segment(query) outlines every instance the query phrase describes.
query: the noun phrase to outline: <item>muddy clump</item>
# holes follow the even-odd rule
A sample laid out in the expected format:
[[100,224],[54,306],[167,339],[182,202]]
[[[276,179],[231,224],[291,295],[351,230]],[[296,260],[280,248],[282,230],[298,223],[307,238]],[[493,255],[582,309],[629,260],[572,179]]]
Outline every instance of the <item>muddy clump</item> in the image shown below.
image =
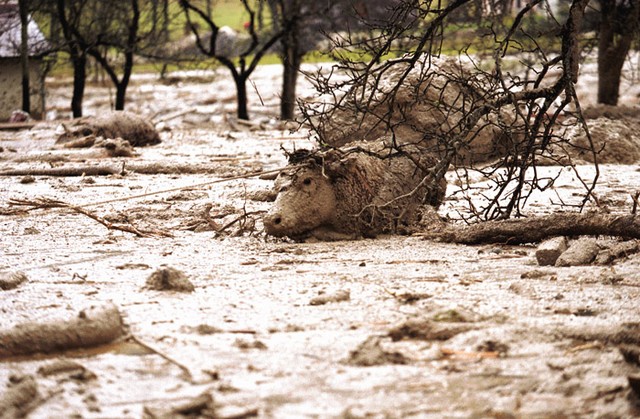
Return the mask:
[[110,139],[123,138],[133,147],[158,144],[161,141],[158,133],[153,125],[147,120],[135,114],[122,111],[114,111],[103,116],[91,117],[85,117],[74,120],[69,127],[63,124],[64,131],[57,139],[56,144],[65,144],[70,143],[81,144],[86,143],[85,148],[93,145],[92,139],[99,137]]
[[349,147],[321,152],[298,152],[290,156],[290,163],[280,174],[275,182],[275,188],[278,193],[275,203],[264,220],[265,233],[278,237],[287,236],[294,239],[312,237],[321,240],[335,240],[374,236],[384,233],[399,233],[417,222],[419,207],[423,204],[438,206],[444,198],[447,182],[442,178],[433,189],[429,187],[434,183],[427,178],[437,162],[437,157],[417,145],[393,146],[387,141],[354,143]]
[[145,288],[153,290],[166,291],[192,292],[196,289],[192,283],[182,271],[171,267],[161,267],[151,274],[146,281]]

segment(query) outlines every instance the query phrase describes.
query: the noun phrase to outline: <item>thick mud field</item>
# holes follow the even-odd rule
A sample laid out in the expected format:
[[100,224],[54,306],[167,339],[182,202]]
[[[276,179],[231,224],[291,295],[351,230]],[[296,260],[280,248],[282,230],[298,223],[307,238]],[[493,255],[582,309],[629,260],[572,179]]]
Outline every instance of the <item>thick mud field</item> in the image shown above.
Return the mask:
[[[53,149],[59,124],[47,121],[28,130],[0,131],[0,171],[14,174],[0,176],[0,417],[148,418],[191,416],[226,418],[267,417],[497,417],[637,417],[640,413],[640,253],[629,252],[607,265],[538,267],[535,244],[466,246],[424,240],[419,234],[337,242],[299,243],[264,236],[261,217],[270,204],[263,199],[273,182],[252,175],[276,170],[286,164],[282,150],[313,146],[303,132],[292,132],[270,117],[277,112],[277,92],[265,86],[278,86],[273,69],[260,68],[252,101],[256,123],[239,125],[230,115],[234,106],[228,80],[208,75],[199,81],[176,77],[171,85],[142,77],[132,85],[130,110],[154,118],[163,143],[135,149],[134,157],[113,157],[101,149]],[[613,212],[629,213],[640,184],[638,165],[601,165],[598,200]],[[573,171],[554,166],[541,168],[540,176],[556,177],[554,187],[531,198],[527,214],[546,214],[580,202],[583,188]],[[467,207],[451,173],[449,194],[439,214],[455,217]],[[98,113],[108,108],[109,90],[93,87],[87,100],[88,108]],[[65,109],[69,93],[61,82],[52,83],[51,109]],[[595,176],[592,166],[578,168],[584,180]],[[617,239],[600,236],[599,244]]]

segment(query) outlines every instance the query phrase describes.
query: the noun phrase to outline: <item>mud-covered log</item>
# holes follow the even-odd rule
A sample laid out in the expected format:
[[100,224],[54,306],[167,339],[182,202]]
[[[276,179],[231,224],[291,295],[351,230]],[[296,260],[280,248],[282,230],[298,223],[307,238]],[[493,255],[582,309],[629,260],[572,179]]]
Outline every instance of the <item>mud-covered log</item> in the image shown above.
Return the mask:
[[18,355],[24,355],[36,353],[48,353],[82,347],[91,347],[111,342],[125,334],[123,323],[118,308],[111,304],[93,307],[80,311],[77,317],[67,320],[58,320],[47,322],[21,323],[8,330],[0,330],[0,358]]
[[423,236],[447,242],[466,244],[497,243],[512,244],[535,243],[550,237],[563,236],[603,235],[627,238],[640,238],[640,218],[633,215],[560,213],[545,216],[484,222],[463,227],[450,225],[444,226],[441,230],[423,234]]

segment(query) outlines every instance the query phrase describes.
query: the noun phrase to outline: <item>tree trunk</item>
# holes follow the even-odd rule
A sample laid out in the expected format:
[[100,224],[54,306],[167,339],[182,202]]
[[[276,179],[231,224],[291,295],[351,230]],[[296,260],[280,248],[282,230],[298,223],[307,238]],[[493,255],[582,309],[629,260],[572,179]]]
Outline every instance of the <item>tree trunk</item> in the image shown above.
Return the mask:
[[22,110],[30,114],[30,87],[29,60],[28,37],[28,0],[19,0],[19,10],[21,25],[21,47],[20,45],[22,80]]
[[234,80],[236,85],[237,95],[237,115],[238,119],[249,120],[249,116],[248,111],[246,83],[246,77],[242,75],[234,75]]
[[296,90],[297,78],[301,63],[303,57],[299,54],[298,41],[297,24],[294,24],[292,30],[288,32],[283,40],[283,54],[282,58],[283,64],[283,87],[281,101],[281,107],[280,118],[283,120],[290,120],[294,119],[294,114],[296,106]]
[[82,116],[83,100],[86,77],[86,68],[87,56],[81,52],[79,53],[72,53],[71,58],[73,66],[73,89],[71,107],[74,119]]
[[127,52],[126,54],[124,67],[123,68],[123,74],[121,80],[116,85],[116,95],[115,110],[124,110],[125,106],[126,96],[126,91],[128,87],[129,80],[133,70],[133,53]]
[[616,5],[616,0],[600,0],[601,16],[598,51],[598,103],[617,105],[619,94],[620,82],[623,66],[630,48],[637,27],[638,15],[640,8],[640,0],[630,0],[630,5],[628,9]]

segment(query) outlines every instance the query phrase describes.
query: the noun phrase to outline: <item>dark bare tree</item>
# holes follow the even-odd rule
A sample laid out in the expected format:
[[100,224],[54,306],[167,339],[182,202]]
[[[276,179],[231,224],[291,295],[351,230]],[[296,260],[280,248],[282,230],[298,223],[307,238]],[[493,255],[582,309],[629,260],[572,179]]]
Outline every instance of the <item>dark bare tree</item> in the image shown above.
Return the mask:
[[368,29],[376,29],[379,22],[387,19],[387,12],[393,9],[393,6],[398,4],[398,0],[336,0],[325,2],[310,2],[298,0],[267,0],[274,30],[283,30],[283,35],[276,50],[281,59],[283,66],[283,81],[281,97],[280,118],[284,120],[292,120],[297,106],[296,85],[303,57],[309,52],[318,50],[321,42],[328,36],[334,37],[341,32],[357,31],[361,36],[370,36]]
[[[180,0],[180,4],[185,14],[189,27],[195,36],[198,49],[205,55],[214,59],[228,69],[232,76],[236,87],[237,107],[237,118],[249,120],[249,114],[247,100],[247,80],[259,63],[262,58],[281,37],[285,31],[281,30],[260,30],[258,22],[257,9],[252,6],[248,0],[241,0],[249,20],[247,26],[248,36],[244,40],[228,28],[222,28],[214,22],[204,5],[194,0]],[[195,19],[198,18],[205,23],[206,28],[201,29]]]
[[68,55],[73,71],[73,92],[71,106],[73,117],[82,116],[82,105],[87,74],[87,66],[90,56],[103,69],[116,89],[114,108],[118,110],[124,109],[127,89],[132,74],[135,57],[161,42],[165,42],[168,35],[168,0],[118,0],[107,2],[96,0],[30,0],[38,3],[37,12],[43,16],[49,15],[50,23],[50,40],[53,50]]
[[22,110],[28,113],[31,111],[30,98],[29,51],[29,36],[28,32],[29,14],[29,7],[28,0],[19,0],[19,9],[21,28],[21,43],[20,47],[22,79]]
[[[61,0],[57,0],[57,12],[74,67],[74,98],[80,101],[78,113],[78,105],[72,107],[75,115],[81,112],[81,98],[83,93],[86,76],[86,64],[87,56],[93,57],[106,72],[116,88],[115,110],[123,110],[125,105],[126,92],[133,69],[134,57],[139,39],[140,18],[141,14],[139,0],[120,0],[112,2]],[[113,51],[123,59],[110,59],[109,55]],[[121,76],[118,75],[117,66],[121,62]]]
[[87,51],[83,44],[75,37],[72,28],[80,26],[80,20],[83,13],[83,9],[87,6],[87,2],[75,2],[68,6],[64,0],[57,0],[57,8],[55,16],[60,25],[61,30],[65,41],[64,50],[69,54],[69,58],[73,69],[73,89],[71,103],[71,108],[73,117],[82,117],[84,92],[86,81]]
[[637,34],[640,21],[640,0],[598,0],[600,11],[600,19],[598,43],[598,102],[610,105],[617,105],[623,66],[627,58],[631,45]]

